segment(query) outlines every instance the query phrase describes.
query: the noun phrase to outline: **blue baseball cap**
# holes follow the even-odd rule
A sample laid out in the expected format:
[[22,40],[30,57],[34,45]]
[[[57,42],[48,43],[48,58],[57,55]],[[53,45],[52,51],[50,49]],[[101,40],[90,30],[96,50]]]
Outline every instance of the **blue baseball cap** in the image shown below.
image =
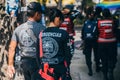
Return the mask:
[[43,13],[43,11],[40,3],[38,2],[30,2],[28,6],[27,7],[27,11],[31,10],[32,11],[39,12]]

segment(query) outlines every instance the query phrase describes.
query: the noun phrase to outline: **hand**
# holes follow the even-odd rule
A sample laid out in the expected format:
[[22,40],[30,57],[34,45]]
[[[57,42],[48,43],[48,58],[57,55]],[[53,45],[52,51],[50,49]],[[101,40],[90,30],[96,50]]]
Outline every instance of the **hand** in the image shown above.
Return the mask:
[[7,71],[7,76],[8,74],[9,78],[13,78],[14,73],[15,75],[15,70],[14,66],[8,66]]
[[75,47],[79,50],[81,45],[82,44],[77,44]]

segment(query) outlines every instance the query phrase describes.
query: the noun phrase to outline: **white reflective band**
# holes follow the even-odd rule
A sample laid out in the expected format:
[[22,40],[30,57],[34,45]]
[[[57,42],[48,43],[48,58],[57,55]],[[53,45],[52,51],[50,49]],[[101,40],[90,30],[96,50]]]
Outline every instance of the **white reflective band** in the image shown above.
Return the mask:
[[98,38],[98,41],[103,42],[107,42],[116,41],[116,38],[107,39],[103,38]]
[[68,29],[64,27],[60,27],[60,29],[66,30]]
[[72,32],[70,35],[69,33],[69,36],[73,36]]

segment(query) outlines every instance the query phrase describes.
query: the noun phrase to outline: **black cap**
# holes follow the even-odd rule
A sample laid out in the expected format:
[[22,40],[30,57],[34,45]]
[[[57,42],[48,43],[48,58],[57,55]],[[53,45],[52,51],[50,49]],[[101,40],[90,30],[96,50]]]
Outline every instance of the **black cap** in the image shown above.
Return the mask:
[[74,7],[74,5],[67,5],[62,9],[67,9],[72,10]]
[[28,6],[27,7],[27,11],[30,11],[28,10],[32,11],[39,12],[43,13],[42,8],[39,2],[30,2]]

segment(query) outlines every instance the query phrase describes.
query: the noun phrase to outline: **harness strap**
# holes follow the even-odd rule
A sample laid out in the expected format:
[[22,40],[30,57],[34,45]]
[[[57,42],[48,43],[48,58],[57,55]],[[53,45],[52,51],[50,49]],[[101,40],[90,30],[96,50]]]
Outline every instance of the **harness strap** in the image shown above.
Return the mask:
[[46,80],[55,80],[54,77],[51,76],[47,74],[40,69],[39,74],[40,74],[42,75],[40,76]]
[[[40,76],[46,80],[55,80],[55,78],[51,75],[54,73],[54,69],[49,67],[49,64],[48,63],[44,63],[43,67],[43,71],[42,69],[39,70],[39,74],[42,75]],[[42,32],[44,31],[41,31],[39,36],[40,38],[40,46],[39,44],[40,48],[40,52],[39,55],[40,53],[40,58],[44,57],[43,56],[42,42]],[[68,67],[66,60],[65,59],[64,64],[67,69],[66,75],[68,75],[68,70],[69,72]],[[60,77],[59,80],[62,80],[62,77]],[[51,74],[50,76],[48,73],[48,72]]]

